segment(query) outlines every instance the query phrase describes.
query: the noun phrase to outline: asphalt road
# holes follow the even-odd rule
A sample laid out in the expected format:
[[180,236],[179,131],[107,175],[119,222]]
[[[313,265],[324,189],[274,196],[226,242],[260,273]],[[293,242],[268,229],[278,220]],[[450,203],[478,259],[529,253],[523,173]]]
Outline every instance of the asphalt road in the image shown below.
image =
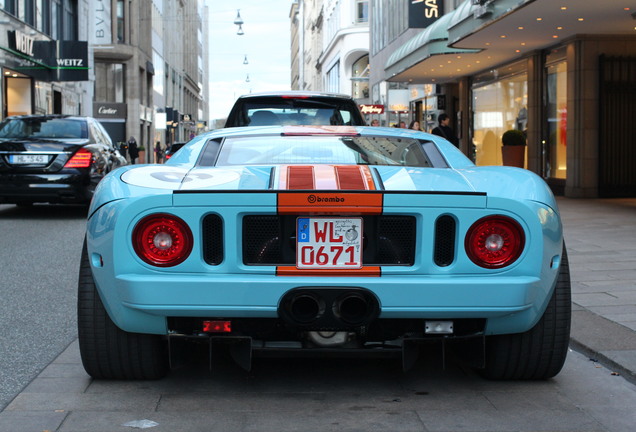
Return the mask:
[[157,424],[152,431],[295,431],[315,430],[334,431],[485,431],[633,432],[636,421],[636,387],[612,370],[572,350],[562,371],[555,379],[542,382],[491,382],[451,360],[443,368],[438,351],[426,351],[416,368],[404,374],[396,361],[345,359],[256,359],[252,373],[244,372],[224,356],[215,356],[214,369],[209,372],[207,358],[198,358],[159,381],[144,382],[91,380],[81,366],[76,337],[76,286],[79,260],[84,233],[86,210],[80,207],[36,206],[27,210],[0,204],[0,326],[0,421],[0,432],[55,430],[59,432],[106,432],[131,430],[127,423],[147,418]]
[[13,205],[0,205],[0,329],[0,409],[4,408],[39,372],[62,352],[77,337],[76,322],[76,297],[78,267],[85,230],[86,207],[37,205],[24,209]]

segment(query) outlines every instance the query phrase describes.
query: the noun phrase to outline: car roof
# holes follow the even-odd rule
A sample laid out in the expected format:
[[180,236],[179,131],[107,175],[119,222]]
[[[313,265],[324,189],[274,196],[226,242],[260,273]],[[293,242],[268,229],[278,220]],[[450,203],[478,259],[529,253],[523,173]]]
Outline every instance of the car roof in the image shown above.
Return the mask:
[[14,120],[25,119],[68,119],[85,120],[90,117],[84,116],[80,116],[61,114],[28,114],[26,115],[18,115],[6,117],[4,120],[11,120],[16,119]]
[[352,99],[351,95],[336,93],[321,92],[307,91],[282,91],[278,92],[264,92],[252,93],[239,96],[238,99],[252,98],[265,97],[329,97],[345,99]]

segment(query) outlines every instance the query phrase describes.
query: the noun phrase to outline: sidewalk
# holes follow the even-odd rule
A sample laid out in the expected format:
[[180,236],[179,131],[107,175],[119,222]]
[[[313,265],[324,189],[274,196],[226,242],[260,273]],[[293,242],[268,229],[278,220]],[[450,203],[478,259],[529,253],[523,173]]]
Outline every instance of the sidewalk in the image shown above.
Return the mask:
[[558,202],[564,226],[564,234],[569,256],[572,284],[573,313],[572,318],[571,345],[576,349],[604,363],[631,381],[636,382],[636,199],[572,199],[559,197]]
[[[588,357],[597,360],[613,371],[636,384],[636,199],[592,200],[557,198],[564,225],[571,271],[573,308],[571,347]],[[97,391],[86,391],[93,383],[83,369],[79,357],[77,339],[15,398],[0,415],[0,431],[42,430],[42,425],[65,425],[65,430],[82,431],[115,430],[99,428],[105,425],[118,425],[122,423],[117,414],[124,412],[152,412],[155,420],[163,422],[166,427],[171,424],[168,413],[155,411],[159,404],[181,411],[185,408],[178,403],[184,403],[173,394],[182,394],[181,386],[201,387],[196,377],[182,376],[176,380],[167,379],[153,384],[173,397],[159,398],[147,395],[147,387],[142,383],[118,383],[106,382],[96,383]],[[193,420],[203,422],[199,430],[206,430],[205,423],[215,421],[212,412],[209,417]],[[68,417],[69,410],[82,411],[83,416]],[[234,383],[242,381],[235,377],[228,377]],[[195,398],[195,403],[210,403]]]

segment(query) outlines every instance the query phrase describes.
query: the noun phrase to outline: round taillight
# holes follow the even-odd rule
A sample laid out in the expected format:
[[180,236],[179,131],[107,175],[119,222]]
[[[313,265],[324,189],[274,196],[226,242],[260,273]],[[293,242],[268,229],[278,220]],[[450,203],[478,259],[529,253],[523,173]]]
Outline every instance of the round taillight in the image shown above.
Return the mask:
[[146,217],[139,221],[135,227],[133,233],[133,243],[134,249],[138,256],[145,262],[154,266],[163,267],[169,267],[174,266],[182,262],[188,257],[192,250],[193,244],[193,238],[191,230],[183,220],[173,215],[167,214],[154,214]]
[[485,268],[500,268],[512,264],[520,256],[525,244],[525,238],[523,230],[519,224],[514,220],[506,216],[498,215],[483,218],[474,223],[467,232],[465,246],[468,257],[476,264]]

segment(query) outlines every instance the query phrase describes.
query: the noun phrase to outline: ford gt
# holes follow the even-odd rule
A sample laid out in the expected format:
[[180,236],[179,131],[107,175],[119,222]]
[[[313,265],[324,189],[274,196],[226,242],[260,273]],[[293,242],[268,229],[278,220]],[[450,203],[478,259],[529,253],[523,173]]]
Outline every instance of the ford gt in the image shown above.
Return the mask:
[[110,173],[99,183],[90,207],[79,275],[78,312],[79,345],[84,368],[95,379],[156,379],[165,376],[191,342],[229,351],[238,364],[249,370],[254,357],[274,353],[278,355],[391,355],[401,358],[405,370],[413,365],[421,348],[436,343],[459,354],[488,379],[547,379],[558,374],[567,356],[570,327],[570,283],[568,262],[558,207],[550,189],[540,177],[522,168],[475,165],[454,146],[439,136],[406,129],[344,126],[254,126],[218,130],[195,137],[163,165],[125,166]]

